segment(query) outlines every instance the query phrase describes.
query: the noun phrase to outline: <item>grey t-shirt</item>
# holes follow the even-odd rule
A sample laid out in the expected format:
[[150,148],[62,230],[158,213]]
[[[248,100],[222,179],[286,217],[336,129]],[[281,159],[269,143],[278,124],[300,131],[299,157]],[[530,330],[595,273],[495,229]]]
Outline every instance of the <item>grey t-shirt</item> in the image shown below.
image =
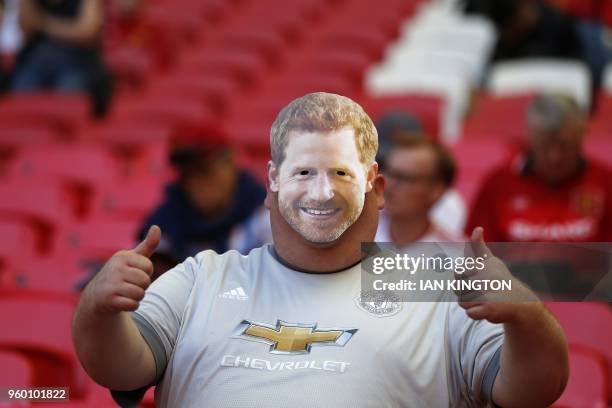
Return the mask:
[[276,259],[270,245],[253,250],[246,257],[233,250],[220,255],[212,251],[203,251],[167,272],[151,285],[133,317],[153,351],[160,371],[166,366],[155,394],[157,407],[341,407],[461,407],[490,405],[491,388],[499,367],[499,354],[503,339],[503,326],[473,320],[454,302],[422,302],[402,303],[372,299],[360,295],[360,265],[331,274],[309,274],[290,269]]

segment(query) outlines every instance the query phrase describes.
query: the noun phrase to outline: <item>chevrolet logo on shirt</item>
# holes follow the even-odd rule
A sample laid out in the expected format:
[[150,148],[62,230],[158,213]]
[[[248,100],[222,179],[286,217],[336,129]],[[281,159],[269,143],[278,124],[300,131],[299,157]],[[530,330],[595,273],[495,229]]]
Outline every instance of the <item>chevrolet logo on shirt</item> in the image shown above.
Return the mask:
[[275,326],[266,324],[243,320],[239,325],[233,338],[237,338],[247,340],[264,343],[270,345],[270,353],[279,354],[309,354],[312,346],[344,346],[357,331],[357,329],[317,328],[317,324],[288,323],[278,319]]

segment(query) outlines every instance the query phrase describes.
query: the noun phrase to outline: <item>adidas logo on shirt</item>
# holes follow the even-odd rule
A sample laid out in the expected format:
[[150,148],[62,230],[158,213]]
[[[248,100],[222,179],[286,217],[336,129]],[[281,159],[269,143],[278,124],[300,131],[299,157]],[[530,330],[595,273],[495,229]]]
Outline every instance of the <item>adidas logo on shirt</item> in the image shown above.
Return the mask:
[[247,300],[248,296],[244,290],[240,285],[239,287],[229,290],[218,295],[219,298],[238,300]]

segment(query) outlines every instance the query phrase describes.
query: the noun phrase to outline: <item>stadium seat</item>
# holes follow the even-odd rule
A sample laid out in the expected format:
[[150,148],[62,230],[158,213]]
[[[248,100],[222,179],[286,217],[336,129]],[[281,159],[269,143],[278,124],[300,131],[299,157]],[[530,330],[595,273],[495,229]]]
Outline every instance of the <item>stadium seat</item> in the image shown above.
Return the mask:
[[26,357],[25,357],[20,353],[5,349],[0,349],[0,384],[4,387],[19,388],[31,387],[33,378],[33,367]]
[[496,95],[510,95],[528,92],[559,92],[566,93],[573,97],[583,108],[588,109],[591,104],[591,78],[589,69],[584,63],[575,61],[548,59],[534,59],[521,60],[496,63],[491,70],[487,86],[490,92]]
[[466,201],[469,208],[474,200],[482,183],[490,171],[499,166],[503,165],[511,160],[514,151],[511,146],[501,141],[493,139],[462,139],[452,147],[451,151],[453,154],[457,163],[458,171],[456,186],[458,190]]
[[388,39],[384,34],[379,31],[356,25],[348,25],[344,27],[335,27],[319,33],[319,38],[313,39],[318,48],[330,50],[330,54],[334,51],[355,51],[367,57],[367,60],[371,61],[380,58],[386,46]]
[[0,184],[0,219],[12,221],[17,220],[26,224],[35,230],[37,235],[37,248],[39,252],[44,253],[50,249],[54,233],[62,222],[73,218],[71,197],[64,191],[56,185],[48,183],[23,183],[9,182]]
[[35,229],[31,225],[15,220],[0,220],[0,265],[13,264],[23,258],[35,256],[38,250],[38,242]]
[[37,294],[53,298],[74,301],[80,291],[99,268],[99,263],[80,262],[77,255],[60,254],[58,255],[42,257],[38,256],[23,257],[19,262],[13,263],[13,266],[9,269],[7,278],[3,284],[5,290],[17,290],[22,293]]
[[28,123],[2,123],[0,126],[0,152],[13,151],[22,147],[37,144],[45,144],[51,142],[55,139],[56,135],[49,127]]
[[17,93],[6,96],[0,100],[0,124],[20,124],[25,123],[46,126],[68,139],[75,137],[81,125],[88,120],[90,111],[89,101],[85,94],[68,93],[33,92],[29,93]]
[[439,97],[427,94],[411,93],[407,93],[400,96],[389,96],[371,97],[364,94],[356,99],[376,124],[386,113],[397,111],[403,111],[419,119],[426,133],[434,138],[438,138],[442,115],[443,104],[443,100]]
[[130,120],[147,122],[152,124],[168,126],[172,128],[181,123],[209,120],[214,117],[213,112],[200,101],[188,100],[177,95],[171,98],[167,97],[163,99],[154,99],[143,97],[146,95],[142,95],[118,100],[113,108],[109,120],[113,121],[118,120],[123,121]]
[[171,129],[170,127],[135,119],[123,118],[112,121],[109,121],[99,126],[89,128],[85,131],[87,139],[117,149],[139,149],[156,143],[167,142],[170,136]]
[[153,71],[155,62],[147,50],[125,47],[119,47],[105,51],[105,62],[113,74],[120,88],[125,87],[129,89],[139,89],[145,86],[149,77]]
[[570,365],[570,374],[567,386],[561,397],[553,404],[553,408],[605,408],[608,406],[606,400],[607,396],[606,389],[608,382],[608,374],[604,359],[600,354],[589,349],[574,347],[570,349],[569,361]]
[[257,155],[264,154],[269,154],[270,149],[269,138],[271,123],[267,121],[254,121],[252,122],[239,122],[230,124],[227,128],[228,135],[234,144],[249,154],[253,154]]
[[351,88],[361,88],[363,77],[371,61],[369,57],[359,50],[341,49],[332,49],[328,48],[314,53],[301,54],[296,58],[291,61],[291,66],[290,71],[292,78],[302,78],[315,75],[336,75],[345,78],[349,84],[352,84]]
[[4,294],[0,299],[0,326],[6,329],[0,330],[0,349],[8,349],[21,352],[28,358],[34,370],[32,385],[39,387],[70,387],[71,395],[75,398],[82,398],[85,394],[85,381],[86,376],[77,362],[72,348],[71,329],[71,321],[74,308],[74,304],[67,302],[45,299],[39,296],[33,298],[25,296]]
[[78,223],[64,223],[58,231],[52,252],[54,256],[74,256],[78,257],[80,263],[85,262],[92,264],[96,262],[103,263],[114,253],[119,250],[133,247],[135,243],[135,239],[138,227],[140,226],[138,221],[116,221],[93,219],[88,219],[87,221]]
[[[569,344],[578,346],[587,347],[601,354],[606,360],[608,372],[612,373],[612,334],[612,311],[608,304],[577,302],[547,302],[546,304],[558,320],[565,331]],[[612,376],[610,376],[607,387],[608,395],[608,399],[612,401]]]
[[288,45],[287,41],[279,34],[273,31],[256,29],[248,27],[238,28],[240,27],[227,27],[229,28],[217,34],[220,37],[213,43],[213,47],[228,48],[247,51],[245,53],[250,53],[254,52],[262,56],[269,66],[278,66],[281,62],[285,51]]
[[440,128],[440,134],[444,139],[453,140],[458,136],[462,119],[468,107],[470,95],[468,84],[459,74],[445,74],[433,73],[418,67],[401,69],[380,66],[367,71],[365,82],[365,90],[371,95],[377,97],[398,97],[404,94],[423,94],[441,98],[444,102],[442,109],[442,124]]
[[535,95],[530,93],[510,96],[500,96],[490,95],[485,93],[478,98],[474,104],[474,108],[464,123],[464,128],[462,132],[462,138],[484,139],[488,139],[492,138],[508,142],[519,146],[524,144],[526,140],[525,130],[526,126],[526,112],[528,104],[534,99]]
[[117,180],[117,165],[107,151],[99,146],[82,144],[75,144],[61,145],[57,144],[50,146],[40,146],[36,145],[21,149],[9,171],[12,179],[16,181],[63,182],[87,186],[91,186],[98,183],[109,182]]
[[218,50],[207,48],[207,49],[185,55],[181,58],[180,65],[177,69],[177,73],[185,74],[216,75],[225,73],[229,73],[234,78],[244,87],[250,87],[256,84],[264,74],[267,68],[263,58],[255,53],[246,53],[245,51],[226,49]]
[[164,191],[164,187],[157,178],[144,178],[140,179],[135,179],[126,183],[98,186],[94,192],[92,203],[92,217],[97,219],[142,221],[160,202],[163,197]]
[[229,110],[235,100],[241,96],[241,89],[238,81],[226,74],[212,75],[208,75],[204,76],[196,73],[188,74],[164,76],[153,82],[147,91],[148,97],[162,99],[169,97],[173,99],[180,97],[192,100],[197,100],[211,108],[216,113],[221,114]]

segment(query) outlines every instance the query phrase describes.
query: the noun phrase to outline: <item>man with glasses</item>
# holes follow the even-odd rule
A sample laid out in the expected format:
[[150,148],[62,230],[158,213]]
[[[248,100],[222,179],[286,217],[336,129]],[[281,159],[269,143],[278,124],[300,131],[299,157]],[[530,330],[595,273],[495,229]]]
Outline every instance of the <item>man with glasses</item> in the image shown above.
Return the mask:
[[376,237],[376,242],[392,242],[397,244],[414,242],[418,241],[433,242],[463,241],[463,237],[448,231],[433,221],[430,216],[431,209],[452,185],[455,175],[455,163],[449,152],[437,143],[425,138],[403,138],[397,142],[386,158],[383,172],[386,181],[385,196],[385,209],[380,221]]

